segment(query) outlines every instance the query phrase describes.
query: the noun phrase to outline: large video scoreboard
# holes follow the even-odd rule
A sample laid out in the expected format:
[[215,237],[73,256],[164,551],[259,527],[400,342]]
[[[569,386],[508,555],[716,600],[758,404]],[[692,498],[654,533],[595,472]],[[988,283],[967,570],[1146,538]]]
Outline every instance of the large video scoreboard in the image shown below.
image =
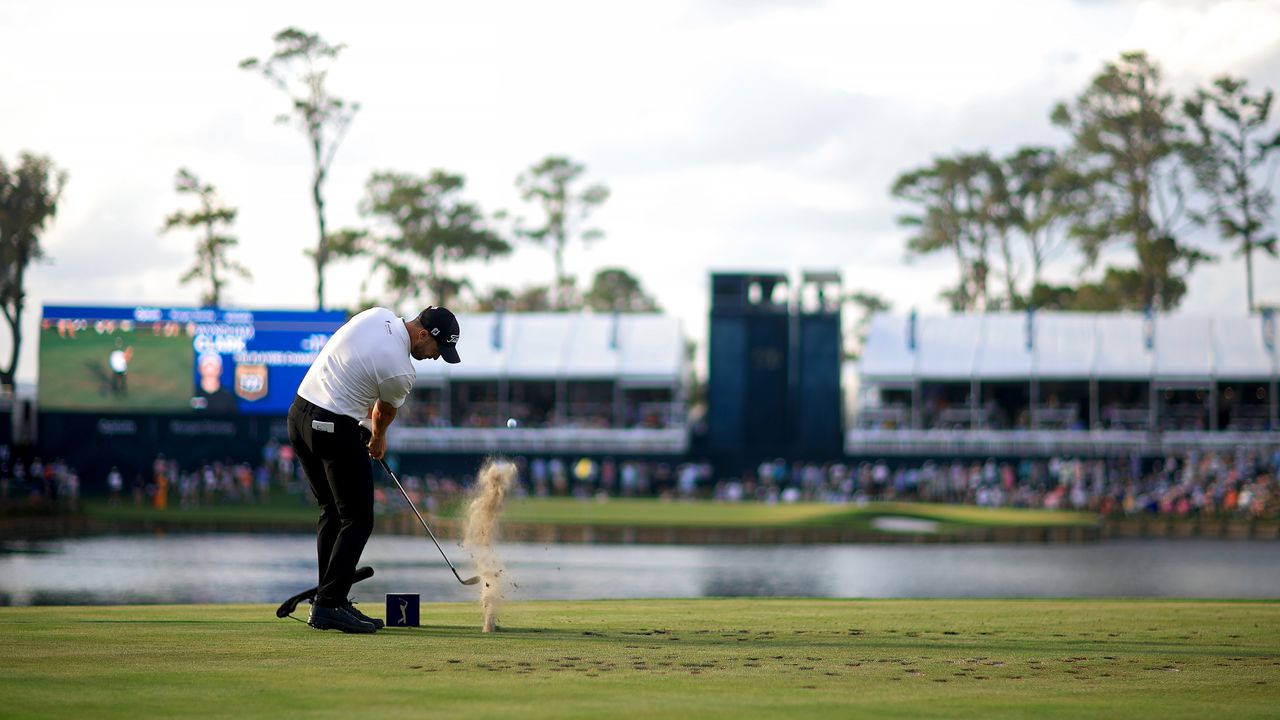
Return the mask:
[[329,337],[347,319],[343,311],[232,310],[213,308],[109,307],[44,306],[39,341],[39,401],[42,410],[69,412],[145,412],[220,415],[251,414],[285,414],[305,373]]

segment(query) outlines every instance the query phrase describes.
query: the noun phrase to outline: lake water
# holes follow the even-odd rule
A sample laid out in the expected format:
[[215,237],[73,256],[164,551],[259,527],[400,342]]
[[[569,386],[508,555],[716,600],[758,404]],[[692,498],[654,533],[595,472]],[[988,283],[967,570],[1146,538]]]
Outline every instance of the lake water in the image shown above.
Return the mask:
[[[507,599],[565,599],[736,596],[791,596],[861,598],[949,597],[1101,597],[1280,598],[1280,543],[1268,541],[1122,540],[1088,544],[854,545],[723,546],[506,544],[497,548],[508,569]],[[0,545],[0,605],[168,603],[275,603],[315,583],[314,535],[195,534],[191,535],[101,537]],[[376,535],[367,547],[362,563],[374,566],[377,575],[355,587],[356,599],[377,604],[386,592],[420,592],[424,602],[475,599],[476,589],[459,585],[427,538]],[[463,577],[473,573],[466,551],[450,540],[443,545]]]

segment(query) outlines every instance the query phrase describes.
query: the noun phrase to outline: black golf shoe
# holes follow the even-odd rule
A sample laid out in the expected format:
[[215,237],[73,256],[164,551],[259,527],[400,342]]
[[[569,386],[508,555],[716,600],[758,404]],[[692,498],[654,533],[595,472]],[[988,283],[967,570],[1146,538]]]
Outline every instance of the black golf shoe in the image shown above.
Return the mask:
[[309,616],[308,623],[311,627],[322,630],[329,629],[336,629],[348,633],[373,633],[378,629],[374,623],[360,619],[346,607],[330,608],[317,605],[312,605]]
[[359,620],[372,624],[377,629],[381,629],[385,626],[385,622],[381,619],[370,617],[365,614],[355,607],[355,603],[349,600],[344,607],[349,613]]

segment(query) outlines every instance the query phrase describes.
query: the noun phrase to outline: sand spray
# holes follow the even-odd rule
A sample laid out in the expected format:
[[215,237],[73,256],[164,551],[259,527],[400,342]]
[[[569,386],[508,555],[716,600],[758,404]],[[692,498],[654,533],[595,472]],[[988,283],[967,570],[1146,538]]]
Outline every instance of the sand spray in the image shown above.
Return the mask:
[[498,522],[507,492],[513,484],[516,474],[516,468],[511,462],[503,459],[489,458],[482,466],[472,489],[466,511],[463,544],[473,557],[482,580],[481,603],[483,614],[483,632],[492,632],[496,629],[498,603],[503,598],[502,578],[504,567],[493,546],[498,540]]

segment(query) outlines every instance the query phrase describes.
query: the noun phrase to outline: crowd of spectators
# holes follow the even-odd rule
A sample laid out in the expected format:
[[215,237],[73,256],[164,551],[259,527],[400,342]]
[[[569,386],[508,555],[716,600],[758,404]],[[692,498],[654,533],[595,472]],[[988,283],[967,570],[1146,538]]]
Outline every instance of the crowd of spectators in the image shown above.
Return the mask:
[[[1270,518],[1280,517],[1280,450],[1269,456],[1250,453],[1191,453],[1170,457],[1152,464],[1134,458],[1109,460],[1060,458],[1011,462],[958,460],[894,466],[884,461],[819,464],[771,460],[737,477],[722,477],[706,462],[667,463],[658,461],[544,457],[516,458],[519,482],[515,494],[539,497],[556,496],[602,499],[614,497],[657,497],[665,499],[709,499],[721,502],[793,503],[797,502],[862,503],[873,501],[918,501],[998,507],[1080,510],[1111,516],[1141,515]],[[422,477],[406,475],[406,484],[432,509],[465,491],[473,478],[429,474]],[[395,506],[399,499],[390,496],[385,502]]]
[[[600,498],[631,497],[774,503],[819,502],[836,504],[878,501],[918,501],[1000,507],[1082,510],[1109,516],[1155,515],[1272,518],[1280,516],[1279,448],[1271,454],[1192,452],[1144,463],[1140,458],[928,461],[918,464],[891,464],[885,461],[822,464],[774,459],[733,477],[718,472],[706,461],[685,462],[579,457],[514,457],[518,472],[516,496]],[[149,472],[124,473],[112,467],[105,479],[108,502],[165,509],[268,502],[274,491],[311,503],[309,487],[289,445],[272,440],[263,447],[260,462],[215,461],[184,468],[175,460],[157,456]],[[81,480],[76,470],[60,460],[13,461],[0,445],[0,505],[27,503],[75,509],[80,502]],[[474,480],[473,476],[404,472],[400,478],[414,501],[429,512],[461,498]],[[374,497],[379,511],[403,509],[403,500],[394,487],[380,481]]]
[[1159,460],[1152,465],[1135,456],[1127,459],[1084,459],[1062,458],[1010,462],[957,460],[893,466],[884,461],[843,464],[787,463],[784,459],[762,463],[757,470],[740,477],[715,482],[709,495],[722,500],[753,499],[766,502],[814,501],[836,503],[879,501],[922,501],[984,506],[1082,510],[1107,515],[1235,516],[1248,518],[1280,516],[1280,482],[1276,481],[1280,463],[1280,449],[1271,454],[1192,452]]
[[[166,510],[172,507],[187,509],[218,505],[263,503],[269,501],[273,489],[302,497],[308,492],[304,476],[295,462],[291,446],[271,440],[263,449],[261,462],[253,463],[228,459],[198,463],[184,469],[176,459],[158,455],[148,470],[131,472],[113,465],[95,487],[105,487],[107,503],[112,506],[128,505]],[[81,486],[80,473],[60,459],[45,463],[38,456],[28,462],[10,458],[7,447],[0,445],[0,506],[48,507],[73,510],[79,507]]]
[[77,470],[59,458],[46,462],[37,456],[26,462],[19,458],[12,458],[8,446],[0,444],[0,507],[12,504],[32,504],[49,505],[73,510],[79,507],[81,482]]

